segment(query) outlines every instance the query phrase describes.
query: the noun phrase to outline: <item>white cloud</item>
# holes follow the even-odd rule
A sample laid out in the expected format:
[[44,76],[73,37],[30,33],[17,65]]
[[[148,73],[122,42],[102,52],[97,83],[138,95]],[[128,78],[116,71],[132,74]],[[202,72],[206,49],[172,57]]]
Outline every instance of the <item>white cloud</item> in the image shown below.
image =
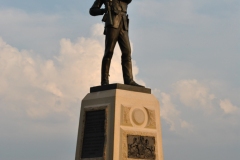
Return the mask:
[[175,105],[172,104],[170,95],[165,93],[161,93],[162,98],[161,100],[162,104],[161,109],[161,117],[167,121],[167,123],[169,123],[171,127],[170,126],[170,130],[174,130],[176,129],[175,124],[175,122],[174,122],[179,116],[181,112],[177,110],[176,109]]
[[[144,1],[137,2],[138,8],[139,13],[143,16],[156,17],[161,18],[168,21],[184,23],[192,23],[191,20],[194,20],[195,22],[194,17],[196,16],[194,13],[194,4],[192,0],[185,0],[179,1],[175,0],[171,1],[160,1],[162,2],[155,0],[142,0]],[[151,12],[147,11],[145,6],[146,6],[147,3],[148,8],[151,8]]]
[[[176,133],[180,133],[186,129],[191,132],[200,127],[191,123],[195,120],[188,118],[193,116],[191,115],[193,114],[199,113],[203,113],[198,111],[201,110],[208,114],[208,118],[214,118],[214,115],[217,121],[224,121],[224,123],[228,123],[232,125],[239,125],[238,121],[235,121],[239,118],[233,115],[240,115],[240,109],[236,106],[233,105],[229,99],[220,100],[220,106],[216,103],[219,99],[215,95],[211,93],[210,89],[203,83],[199,82],[195,79],[190,80],[182,80],[177,82],[173,84],[173,91],[169,94],[162,92],[157,89],[153,90],[153,94],[159,98],[160,102],[161,117],[166,123],[170,125],[170,131],[176,131]],[[221,112],[220,108],[225,112],[223,113],[229,114],[233,114],[228,118],[224,117]],[[185,107],[189,107],[196,110],[191,110]]]
[[163,93],[165,92],[160,92],[159,90],[155,89],[154,91],[153,89],[153,94],[157,96],[160,100],[160,108],[161,118],[163,118],[166,122],[166,123],[170,125],[170,129],[171,131],[175,131],[179,133],[180,133],[181,128],[186,128],[184,129],[192,130],[193,126],[191,125],[186,121],[181,119],[181,111],[177,109],[176,105],[173,104],[171,100],[171,95],[169,94]]
[[[75,44],[68,39],[62,39],[60,42],[60,53],[54,60],[42,58],[29,51],[24,50],[20,51],[16,48],[9,45],[0,38],[0,97],[5,106],[0,106],[10,108],[15,111],[24,110],[31,118],[42,118],[54,113],[64,114],[75,119],[77,114],[77,108],[79,107],[81,99],[89,92],[89,88],[92,86],[100,85],[100,78],[101,62],[104,50],[103,40],[103,36],[99,38],[97,33],[94,32],[92,38],[78,38]],[[111,64],[110,73],[110,83],[116,82],[121,83],[123,82],[120,57],[122,56],[118,46]],[[97,24],[93,30],[99,32],[102,25]],[[134,74],[136,75],[138,71],[135,61],[133,65]]]
[[237,106],[234,106],[229,99],[223,99],[225,100],[220,100],[220,106],[222,110],[223,108],[223,111],[227,114],[233,114],[240,113],[240,111]]
[[99,36],[103,35],[104,29],[104,25],[100,23],[95,24],[93,27],[92,25],[91,31],[93,36]]
[[[228,157],[236,158],[238,154],[235,148],[239,148],[239,115],[232,111],[235,107],[239,107],[238,101],[239,96],[238,79],[238,61],[239,17],[239,5],[230,6],[232,1],[238,0],[214,0],[206,2],[205,0],[181,1],[174,0],[168,1],[155,0],[156,4],[151,4],[152,0],[135,1],[130,6],[131,18],[132,22],[130,27],[135,29],[130,31],[133,37],[140,37],[135,40],[137,51],[141,58],[148,60],[139,67],[144,68],[147,76],[152,86],[157,86],[167,95],[163,96],[159,95],[163,124],[163,140],[167,158],[173,159],[177,156],[181,159],[181,155],[173,155],[173,151],[180,153],[185,150],[198,147],[203,155],[217,159]],[[41,155],[46,155],[43,159],[56,159],[56,153],[51,157],[47,156],[53,147],[57,154],[61,152],[60,159],[67,159],[66,149],[72,153],[68,154],[73,157],[75,150],[76,135],[78,119],[66,124],[66,118],[78,117],[81,98],[89,91],[89,86],[85,87],[83,83],[89,85],[89,73],[82,73],[85,77],[77,74],[80,72],[70,72],[72,63],[63,60],[69,57],[58,54],[59,46],[57,41],[63,37],[75,39],[78,34],[88,38],[88,27],[94,22],[101,21],[101,17],[91,19],[85,9],[80,12],[86,14],[82,18],[78,9],[71,13],[72,8],[68,8],[66,12],[58,9],[53,11],[36,14],[36,10],[32,12],[1,10],[0,19],[0,31],[4,41],[12,46],[0,48],[0,92],[1,124],[1,140],[6,156],[0,159],[11,159],[8,154],[10,148],[16,151],[12,156],[24,159],[41,159]],[[182,79],[186,80],[193,77],[196,79],[195,89],[199,86],[207,89],[206,95],[214,94],[217,98],[212,100],[202,92],[200,98],[192,97],[193,107],[203,108],[201,99],[214,107],[215,111],[207,115],[198,110],[194,110],[184,106],[182,101],[178,101],[179,96],[170,91],[170,85]],[[122,82],[120,59],[120,52],[116,51],[112,65],[110,76],[111,82]],[[81,42],[63,39],[61,49],[68,55]],[[100,46],[104,46],[101,24],[90,39],[84,38],[89,43],[97,40]],[[189,125],[193,124],[195,133],[176,136],[175,132],[186,131]],[[22,48],[31,49],[50,58],[55,53],[56,59],[38,57],[30,51],[18,51]],[[219,96],[226,103],[224,98],[229,97],[230,104],[222,104],[231,113],[227,113],[221,108]],[[216,81],[226,83],[225,88],[220,84],[202,84],[203,80],[212,82]],[[86,67],[75,63],[78,57],[69,59],[75,66]],[[202,157],[191,154],[187,159],[202,159]],[[96,77],[91,85],[96,85],[100,84],[100,78]],[[72,140],[68,148],[66,144],[70,142],[64,135],[68,133]],[[230,10],[237,9],[238,13],[232,11],[226,14],[221,8]],[[101,60],[103,53],[103,47],[99,47],[101,51],[97,51]],[[65,145],[58,145],[53,141],[57,134],[58,142]],[[85,2],[82,8],[90,7],[90,2]],[[100,66],[92,64],[98,68],[96,74],[100,75]],[[31,120],[28,116],[35,118],[41,118],[41,120]],[[30,149],[31,157],[24,152]],[[139,2],[145,2],[141,7],[137,6]],[[174,131],[169,131],[167,127],[171,128],[174,125]],[[78,78],[83,80],[77,85]],[[179,148],[179,145],[184,146],[180,152]],[[196,3],[205,8],[196,7]],[[8,49],[8,54],[1,54]],[[227,149],[229,153],[220,152]],[[206,154],[210,149],[212,155]],[[88,52],[95,57],[96,53]],[[58,15],[45,15],[49,13]],[[56,148],[63,147],[61,151]],[[222,1],[227,1],[224,6]],[[167,121],[170,126],[165,126]],[[69,45],[69,49],[63,49]],[[85,56],[85,60],[91,59]],[[83,59],[80,63],[86,63]],[[142,12],[136,14],[137,10]],[[59,119],[55,118],[54,113]],[[74,124],[74,127],[68,127]],[[87,49],[83,46],[83,50]],[[94,73],[94,69],[90,68]]]
[[41,13],[29,14],[22,10],[16,9],[1,9],[0,12],[0,26],[1,32],[0,30],[1,35],[9,39],[13,42],[15,42],[13,38],[17,39],[17,44],[28,45],[23,43],[24,42],[31,43],[36,42],[40,43],[39,45],[43,43],[48,44],[40,41],[38,40],[44,38],[45,38],[45,41],[50,42],[47,38],[53,38],[50,36],[56,36],[56,34],[61,34],[61,32],[66,32],[64,31],[62,26],[57,25],[61,17],[60,15],[48,15]]
[[188,123],[188,122],[181,120],[181,127],[184,128],[191,128],[193,126]]
[[174,94],[178,95],[181,102],[185,105],[192,108],[202,107],[203,108],[207,111],[213,110],[212,109],[212,100],[215,99],[215,95],[209,93],[209,89],[205,86],[197,81],[198,80],[192,79],[194,80],[182,80],[173,85],[174,87]]
[[[40,12],[42,11],[27,12],[18,8],[1,7],[0,12],[0,35],[6,42],[12,46],[16,47],[21,50],[22,49],[33,50],[37,53],[49,58],[54,54],[55,56],[58,55],[59,45],[58,40],[64,37],[67,37],[75,39],[76,35],[80,35],[89,36],[89,27],[90,25],[88,19],[79,12],[74,11],[62,12]],[[82,25],[82,22],[86,23],[88,25]]]
[[[211,19],[213,21],[216,15],[220,16],[222,12],[225,16],[236,16],[232,14],[231,13],[231,12],[225,12],[230,10],[230,8],[226,8],[221,5],[226,5],[226,2],[217,0],[208,1],[202,0],[204,1],[192,0],[180,0],[182,1],[176,0],[167,1],[149,0],[144,0],[136,2],[136,3],[138,7],[138,13],[144,16],[152,17],[156,18],[160,18],[167,21],[175,22],[183,24],[200,24],[205,21],[206,22],[207,21],[211,23]],[[234,6],[236,7],[233,7],[232,13],[236,12],[239,13],[238,6]],[[238,1],[236,0],[227,1],[229,5],[233,5]],[[151,12],[149,12],[146,8],[146,4],[151,10]],[[218,4],[218,8],[217,9],[215,5]],[[215,10],[210,10],[210,9],[214,9]],[[239,17],[238,15],[235,17]]]

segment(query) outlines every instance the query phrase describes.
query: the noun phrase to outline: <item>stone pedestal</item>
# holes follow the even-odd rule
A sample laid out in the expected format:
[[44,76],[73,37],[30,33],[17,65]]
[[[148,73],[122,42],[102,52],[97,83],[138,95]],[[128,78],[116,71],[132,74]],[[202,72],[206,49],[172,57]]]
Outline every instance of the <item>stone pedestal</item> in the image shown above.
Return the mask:
[[161,132],[160,113],[159,102],[151,93],[150,89],[120,84],[113,84],[102,87],[92,87],[90,92],[82,101],[79,126],[75,160],[151,160],[163,160],[162,139]]

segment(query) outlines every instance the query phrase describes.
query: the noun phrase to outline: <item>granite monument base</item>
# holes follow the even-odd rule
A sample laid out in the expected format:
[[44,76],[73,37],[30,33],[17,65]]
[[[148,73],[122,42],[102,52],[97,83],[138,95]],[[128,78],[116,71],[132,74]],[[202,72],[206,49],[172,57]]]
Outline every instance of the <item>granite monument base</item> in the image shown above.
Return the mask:
[[147,88],[130,86],[121,84],[110,84],[112,85],[105,86],[91,87],[90,92],[82,101],[79,126],[75,160],[163,160],[162,139],[161,133],[160,112],[159,103],[157,99],[151,94],[151,90]]

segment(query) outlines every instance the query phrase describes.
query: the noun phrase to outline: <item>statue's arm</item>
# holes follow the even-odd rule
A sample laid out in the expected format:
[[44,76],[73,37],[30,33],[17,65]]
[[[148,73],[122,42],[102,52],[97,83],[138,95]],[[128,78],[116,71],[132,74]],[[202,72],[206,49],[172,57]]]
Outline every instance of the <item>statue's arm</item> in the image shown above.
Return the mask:
[[95,16],[99,15],[103,15],[106,11],[105,9],[100,9],[103,3],[103,0],[95,0],[94,4],[93,5],[90,9],[89,13],[91,14],[89,15]]

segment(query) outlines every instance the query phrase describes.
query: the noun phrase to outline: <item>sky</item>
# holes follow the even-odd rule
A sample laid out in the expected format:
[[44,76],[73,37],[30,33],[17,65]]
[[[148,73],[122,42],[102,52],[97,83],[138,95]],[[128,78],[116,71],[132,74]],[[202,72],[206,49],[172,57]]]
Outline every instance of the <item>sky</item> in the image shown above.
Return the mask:
[[[147,86],[158,99],[160,104],[164,160],[239,160],[240,156],[240,41],[240,0],[133,0],[128,9],[130,24],[129,34],[132,48],[133,70],[135,80],[139,83]],[[104,48],[103,24],[101,20],[102,16],[95,17],[89,16],[89,10],[94,0],[0,0],[0,134],[0,160],[59,160],[74,159],[76,146],[80,107],[81,101],[88,92],[90,87],[100,85],[100,71]],[[121,67],[121,53],[117,44],[110,69],[110,83],[123,83]]]

